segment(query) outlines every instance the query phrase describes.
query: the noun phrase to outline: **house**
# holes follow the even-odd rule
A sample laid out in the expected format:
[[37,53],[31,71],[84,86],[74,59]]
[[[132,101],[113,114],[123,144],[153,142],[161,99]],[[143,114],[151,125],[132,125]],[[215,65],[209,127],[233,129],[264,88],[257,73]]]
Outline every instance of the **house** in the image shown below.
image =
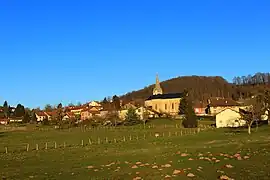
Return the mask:
[[70,113],[71,112],[75,115],[81,115],[81,113],[85,108],[89,108],[88,107],[82,106],[76,106],[78,107],[74,107],[70,109]]
[[247,123],[243,120],[241,120],[241,117],[240,112],[230,108],[227,108],[219,112],[215,115],[216,119],[216,126],[217,128],[226,127],[238,127],[243,126]]
[[[144,107],[140,107],[138,108],[134,108],[136,113],[138,116],[140,120],[142,120],[146,118],[148,118],[155,117],[156,113],[150,109],[148,109]],[[128,109],[125,109],[118,111],[118,115],[120,119],[125,120],[127,112],[128,112]],[[144,117],[147,116],[149,117]]]
[[206,114],[206,112],[207,104],[202,101],[196,101],[193,106],[195,114],[199,116],[207,115]]
[[136,106],[135,105],[131,103],[128,103],[124,105],[120,108],[124,109],[128,109],[131,108],[136,109]]
[[67,112],[62,119],[64,121],[70,120],[71,118],[75,118],[75,115],[71,112]]
[[46,112],[40,111],[35,113],[37,120],[37,122],[41,122],[45,120],[47,117],[48,116],[44,113]]
[[125,120],[126,116],[126,115],[128,111],[127,109],[123,109],[118,111],[118,115],[119,119],[124,120]]
[[156,82],[155,86],[153,90],[153,95],[150,96],[145,102],[145,107],[150,108],[154,110],[159,113],[164,114],[174,115],[178,115],[179,109],[180,100],[183,98],[184,94],[182,93],[172,93],[164,94],[159,81],[158,76],[156,76]]
[[101,110],[103,108],[101,104],[96,101],[92,101],[87,105],[90,107],[95,107],[96,109]]
[[23,119],[23,117],[10,117],[9,120],[10,123],[22,123]]
[[0,118],[0,124],[3,125],[7,125],[9,123],[9,119],[5,118]]
[[245,109],[246,107],[242,105],[230,98],[216,97],[212,97],[207,100],[208,107],[207,110],[207,114],[211,115],[215,115],[224,110],[228,108],[232,109],[238,112],[239,112],[239,108]]
[[102,110],[101,109],[100,114],[99,116],[102,118],[105,118],[109,113],[109,111],[107,110]]
[[47,116],[47,118],[50,122],[52,120],[53,116],[56,116],[57,114],[57,112],[56,111],[52,111],[50,112],[44,112]]
[[81,111],[81,120],[86,120],[91,118],[100,114],[100,112],[99,107],[98,107],[92,106],[94,107],[87,108]]

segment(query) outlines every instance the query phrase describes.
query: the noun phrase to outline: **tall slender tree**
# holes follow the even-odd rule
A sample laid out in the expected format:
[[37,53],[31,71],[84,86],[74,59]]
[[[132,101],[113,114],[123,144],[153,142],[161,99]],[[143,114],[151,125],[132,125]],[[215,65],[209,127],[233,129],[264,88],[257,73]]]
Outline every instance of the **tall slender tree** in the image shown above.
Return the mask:
[[57,113],[56,117],[57,123],[58,124],[60,129],[62,128],[62,121],[64,116],[63,107],[61,103],[59,105],[58,103],[57,109]]
[[5,118],[9,118],[10,114],[10,110],[8,104],[8,103],[6,100],[3,105],[4,116]]
[[182,124],[185,128],[194,128],[198,126],[197,117],[194,111],[191,99],[190,99],[188,94],[186,90],[184,96],[181,100],[180,102],[179,113],[180,114],[184,115],[184,118]]
[[120,99],[118,96],[114,95],[112,99],[113,102],[112,102],[115,110],[120,110],[121,106]]

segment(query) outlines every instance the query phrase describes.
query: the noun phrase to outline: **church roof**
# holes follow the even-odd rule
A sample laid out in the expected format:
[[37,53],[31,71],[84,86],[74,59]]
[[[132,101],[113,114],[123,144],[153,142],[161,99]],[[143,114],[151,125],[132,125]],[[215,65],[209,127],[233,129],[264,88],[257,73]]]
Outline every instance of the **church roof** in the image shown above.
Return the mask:
[[184,95],[184,93],[170,93],[166,94],[160,94],[156,95],[152,95],[146,100],[159,99],[167,99],[182,98]]

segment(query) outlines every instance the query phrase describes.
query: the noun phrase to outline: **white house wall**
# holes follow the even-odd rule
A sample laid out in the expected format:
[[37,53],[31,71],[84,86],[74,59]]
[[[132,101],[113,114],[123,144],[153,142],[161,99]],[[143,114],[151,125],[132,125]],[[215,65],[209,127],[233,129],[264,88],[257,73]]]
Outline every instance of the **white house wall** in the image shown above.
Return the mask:
[[227,109],[223,111],[216,115],[216,126],[217,128],[226,127],[237,127],[245,125],[245,121],[241,120],[241,115],[237,112],[233,110],[229,109]]

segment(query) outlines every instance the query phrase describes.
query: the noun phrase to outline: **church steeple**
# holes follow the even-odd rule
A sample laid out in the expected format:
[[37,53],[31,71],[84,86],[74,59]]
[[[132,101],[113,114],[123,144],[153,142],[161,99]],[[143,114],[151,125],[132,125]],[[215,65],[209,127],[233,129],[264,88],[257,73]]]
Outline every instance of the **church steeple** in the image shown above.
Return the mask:
[[159,78],[157,73],[156,77],[156,81],[155,88],[153,90],[153,95],[163,94],[163,91],[160,85],[160,83]]

